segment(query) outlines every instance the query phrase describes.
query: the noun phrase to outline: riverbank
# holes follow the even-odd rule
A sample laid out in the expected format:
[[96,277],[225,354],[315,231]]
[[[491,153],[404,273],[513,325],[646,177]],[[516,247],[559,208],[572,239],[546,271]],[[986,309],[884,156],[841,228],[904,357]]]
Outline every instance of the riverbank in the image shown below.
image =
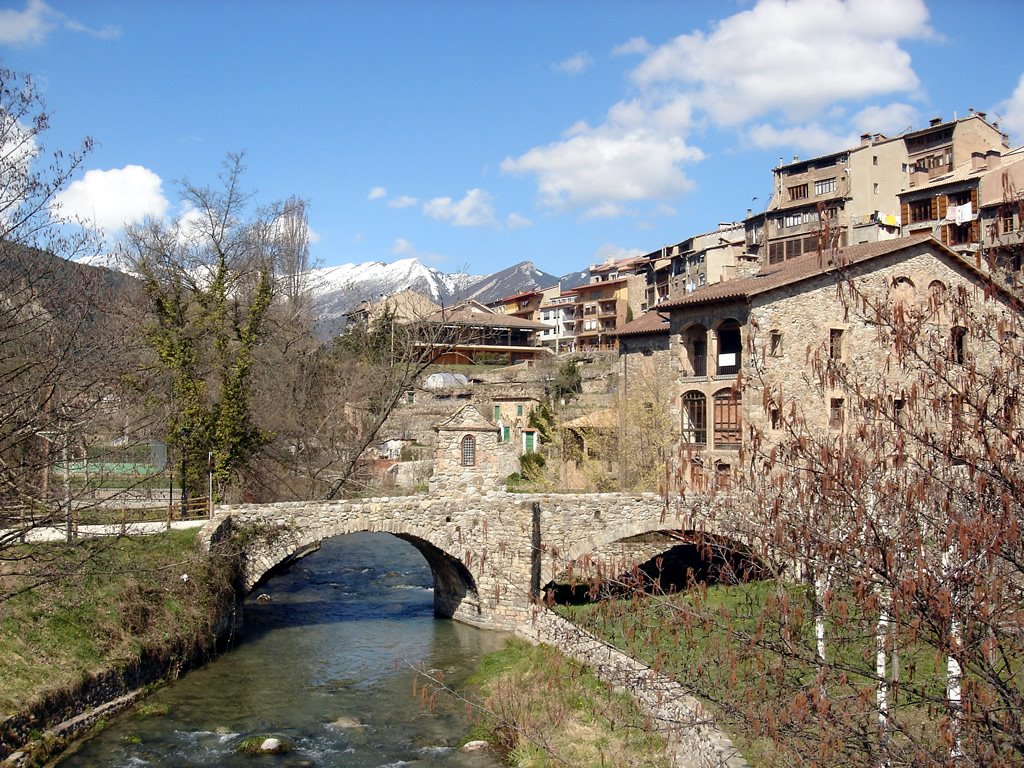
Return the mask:
[[504,649],[486,657],[467,684],[478,708],[479,722],[468,738],[485,740],[505,755],[509,764],[518,768],[537,768],[553,764],[579,766],[613,766],[617,768],[670,768],[671,763],[666,755],[667,742],[654,731],[650,721],[632,697],[601,681],[582,664],[567,657],[550,645],[535,645],[519,638],[510,640]]
[[[235,567],[230,557],[205,557],[195,548],[196,530],[172,530],[141,537],[105,537],[83,540],[72,546],[51,542],[28,543],[7,551],[0,578],[0,672],[0,760],[22,751],[29,765],[58,750],[76,730],[90,726],[89,719],[74,721],[85,711],[120,699],[130,692],[164,679],[173,679],[197,661],[208,657],[232,626]],[[74,725],[54,733],[53,726],[70,721]]]

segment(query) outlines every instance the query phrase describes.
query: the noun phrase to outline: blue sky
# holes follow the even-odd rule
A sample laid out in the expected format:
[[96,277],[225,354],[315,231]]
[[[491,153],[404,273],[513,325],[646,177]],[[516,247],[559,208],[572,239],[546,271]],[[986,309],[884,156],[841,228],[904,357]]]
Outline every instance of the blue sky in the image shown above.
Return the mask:
[[765,207],[778,158],[807,157],[848,147],[864,130],[891,135],[975,108],[1000,122],[1014,146],[1024,141],[1024,62],[1019,55],[1024,3],[990,1],[842,0],[472,2],[468,0],[331,2],[140,2],[136,0],[0,0],[0,63],[35,76],[52,115],[45,149],[71,149],[87,134],[97,145],[63,200],[64,210],[95,218],[113,241],[124,221],[181,214],[176,182],[212,183],[227,152],[246,152],[247,183],[262,203],[297,195],[308,200],[313,257],[324,265],[415,257],[443,270],[489,273],[527,259],[549,273],[563,274],[615,255],[652,251]]

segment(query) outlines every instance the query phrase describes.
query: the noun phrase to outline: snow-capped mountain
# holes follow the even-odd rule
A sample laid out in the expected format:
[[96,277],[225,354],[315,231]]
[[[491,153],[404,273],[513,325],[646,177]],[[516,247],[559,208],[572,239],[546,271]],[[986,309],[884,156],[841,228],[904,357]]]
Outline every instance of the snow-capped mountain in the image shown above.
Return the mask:
[[308,283],[314,294],[320,334],[329,336],[339,332],[344,325],[346,313],[363,301],[372,301],[407,289],[422,294],[438,304],[451,304],[465,297],[467,287],[479,281],[481,277],[462,273],[447,274],[423,264],[414,257],[386,264],[381,262],[369,262],[358,264],[347,264],[310,270]]
[[480,278],[468,287],[465,296],[484,304],[519,293],[551,287],[558,282],[558,278],[540,270],[530,261],[524,261],[486,277]]
[[[389,263],[377,262],[352,263],[314,269],[306,273],[306,284],[313,293],[318,335],[328,338],[340,332],[345,325],[345,315],[363,301],[372,301],[405,290],[414,290],[438,304],[450,306],[468,298],[485,303],[522,292],[550,287],[558,282],[559,278],[541,271],[531,262],[525,261],[488,276],[470,275],[463,273],[446,273],[425,265],[414,257]],[[112,256],[81,259],[85,263],[119,272],[131,272],[127,264]]]

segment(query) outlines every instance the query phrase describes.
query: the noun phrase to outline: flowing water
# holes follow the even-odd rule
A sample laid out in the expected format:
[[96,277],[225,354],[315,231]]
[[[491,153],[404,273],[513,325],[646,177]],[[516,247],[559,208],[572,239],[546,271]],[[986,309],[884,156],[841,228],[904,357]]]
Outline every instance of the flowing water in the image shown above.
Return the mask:
[[[409,665],[442,672],[446,683],[456,687],[483,655],[502,646],[505,636],[433,617],[430,569],[421,555],[407,543],[385,534],[356,534],[326,541],[321,549],[261,586],[245,604],[245,636],[234,649],[146,698],[145,705],[166,707],[167,715],[145,717],[135,714],[122,717],[59,764],[64,768],[83,766],[165,767],[234,766],[330,767],[435,766],[494,768],[501,764],[494,755],[458,752],[457,745],[473,723],[463,704],[442,693],[427,707],[413,691],[422,681]],[[241,740],[267,733],[294,745],[284,756],[253,756],[234,752]]]

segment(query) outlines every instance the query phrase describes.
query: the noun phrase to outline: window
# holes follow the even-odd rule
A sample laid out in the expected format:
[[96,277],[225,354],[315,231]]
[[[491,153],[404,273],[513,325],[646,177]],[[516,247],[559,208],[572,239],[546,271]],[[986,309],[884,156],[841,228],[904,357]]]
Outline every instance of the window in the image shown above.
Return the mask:
[[1003,206],[1000,211],[1001,219],[1001,229],[1004,234],[1013,232],[1015,228],[1014,219],[1014,210],[1012,206]]
[[731,389],[724,389],[714,395],[714,443],[716,448],[736,448],[740,447],[741,429],[741,415],[740,411],[741,401],[738,391]]
[[770,332],[769,343],[769,356],[774,357],[779,357],[782,355],[783,347],[783,336],[782,331],[774,330]]
[[893,398],[892,409],[894,426],[899,427],[903,422],[903,415],[905,407],[905,402],[901,397]]
[[880,187],[878,182],[874,182],[873,185],[873,193],[877,195],[879,193],[879,189]]
[[493,405],[493,419],[496,423],[500,420],[501,414],[500,409],[500,405]]
[[845,403],[843,398],[830,398],[829,427],[834,429],[838,429],[842,427],[844,418],[844,407]]
[[682,398],[682,439],[684,443],[692,445],[707,445],[707,424],[706,401],[704,394],[698,391],[691,391],[684,394]]
[[769,264],[777,264],[784,261],[784,244],[780,242],[774,242],[769,244]]
[[833,176],[833,178],[815,181],[814,188],[815,195],[821,195],[835,192],[836,188],[836,180]]
[[937,319],[943,318],[948,293],[944,283],[935,279],[929,284],[928,301],[928,307],[929,313]]
[[774,403],[770,403],[768,410],[769,421],[772,430],[778,430],[781,425],[781,413],[778,406]]
[[928,221],[932,221],[931,204],[931,199],[925,199],[923,200],[913,201],[909,203],[910,223],[915,223]]
[[950,358],[953,363],[962,364],[965,362],[965,341],[967,334],[967,329],[960,326],[954,326],[951,330],[951,351]]
[[843,355],[843,337],[844,333],[843,329],[832,328],[829,332],[829,359],[836,361],[841,360]]
[[471,435],[465,435],[461,442],[461,462],[462,466],[475,466],[475,438]]
[[875,166],[879,165],[878,164],[878,156],[873,154],[872,159],[872,164]]
[[808,198],[808,186],[806,183],[794,186],[788,188],[788,193],[790,202],[791,201]]
[[517,416],[522,416],[523,414],[523,405],[521,404],[517,404]]
[[510,425],[503,425],[502,430],[502,442],[508,442],[510,439]]
[[409,389],[405,393],[405,400],[406,404],[414,404],[414,397],[415,399],[414,390]]

